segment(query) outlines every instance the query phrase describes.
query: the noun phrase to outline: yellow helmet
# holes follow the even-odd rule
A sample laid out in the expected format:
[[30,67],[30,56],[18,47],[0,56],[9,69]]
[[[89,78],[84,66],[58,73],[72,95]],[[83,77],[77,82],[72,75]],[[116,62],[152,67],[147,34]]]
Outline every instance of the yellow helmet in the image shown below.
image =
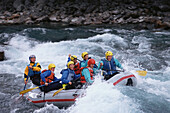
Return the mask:
[[70,57],[71,59],[72,62],[73,60],[78,58],[77,57],[76,55],[73,55]]
[[84,60],[85,55],[89,54],[87,52],[83,52],[82,55],[81,55]]
[[67,67],[70,68],[70,65],[75,63],[73,61],[69,61],[67,64]]
[[48,69],[51,70],[51,68],[55,68],[56,67],[55,64],[49,64]]
[[108,56],[113,56],[113,53],[111,51],[107,51],[105,54],[106,60]]

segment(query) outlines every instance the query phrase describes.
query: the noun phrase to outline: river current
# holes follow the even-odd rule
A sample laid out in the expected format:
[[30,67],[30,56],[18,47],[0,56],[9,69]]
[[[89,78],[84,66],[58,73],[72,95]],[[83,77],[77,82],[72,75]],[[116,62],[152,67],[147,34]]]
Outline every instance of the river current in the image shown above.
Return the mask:
[[[37,113],[104,113],[170,113],[170,38],[170,31],[148,30],[135,30],[127,27],[107,26],[82,26],[78,27],[62,26],[18,26],[0,26],[0,49],[5,51],[6,60],[0,62],[0,102],[1,100],[0,109],[0,113],[28,113],[32,112]],[[143,77],[136,74],[138,82],[137,87],[113,86],[112,84],[102,83],[98,78],[93,85],[87,88],[86,96],[78,99],[74,105],[66,109],[60,109],[56,106],[47,104],[41,108],[35,106],[25,99],[16,100],[19,96],[19,92],[23,90],[24,84],[23,80],[24,70],[29,61],[29,55],[35,54],[37,58],[36,60],[40,63],[43,69],[47,69],[48,64],[52,63],[56,64],[56,68],[55,73],[57,77],[61,78],[60,71],[65,68],[68,56],[68,54],[77,55],[80,60],[81,58],[81,53],[85,51],[89,52],[89,56],[95,59],[97,63],[104,57],[104,53],[109,50],[114,53],[114,57],[117,58],[122,65],[127,71],[142,70],[147,70],[147,76]],[[27,88],[31,85],[31,81],[29,81]]]

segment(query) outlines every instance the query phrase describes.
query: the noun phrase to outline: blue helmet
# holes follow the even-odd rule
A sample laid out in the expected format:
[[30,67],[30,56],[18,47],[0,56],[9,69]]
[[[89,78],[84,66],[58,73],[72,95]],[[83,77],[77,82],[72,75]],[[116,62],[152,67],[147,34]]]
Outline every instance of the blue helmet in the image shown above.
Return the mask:
[[34,55],[33,55],[29,56],[30,63],[31,62],[31,58],[36,58],[36,56]]

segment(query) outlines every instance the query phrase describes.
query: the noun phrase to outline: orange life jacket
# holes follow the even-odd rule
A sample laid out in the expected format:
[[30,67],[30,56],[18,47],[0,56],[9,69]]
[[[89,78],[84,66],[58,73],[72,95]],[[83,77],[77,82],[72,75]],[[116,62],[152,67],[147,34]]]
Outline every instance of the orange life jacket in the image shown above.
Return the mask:
[[[53,81],[54,79],[54,74],[55,73],[51,72],[51,75],[45,78],[46,82],[49,83]],[[40,81],[41,85],[45,84],[42,80],[41,78],[41,83]],[[41,72],[43,73],[48,70],[46,69]]]
[[78,63],[76,63],[74,69],[74,71],[76,75],[80,74],[80,64]]
[[[88,68],[89,72],[90,72],[91,80],[93,80],[93,69],[92,69],[89,67],[81,67],[80,70],[81,71],[85,68]],[[82,84],[86,83],[85,77],[83,75],[82,77],[82,72],[81,75],[81,83],[84,83]]]

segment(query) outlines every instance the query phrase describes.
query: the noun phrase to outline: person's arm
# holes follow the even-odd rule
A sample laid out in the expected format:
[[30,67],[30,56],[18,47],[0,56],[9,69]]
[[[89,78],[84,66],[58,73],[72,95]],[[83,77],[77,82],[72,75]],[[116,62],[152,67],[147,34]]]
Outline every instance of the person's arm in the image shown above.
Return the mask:
[[103,68],[103,65],[101,67],[101,62],[103,64],[103,61],[100,61],[98,65],[98,70]]
[[39,63],[37,63],[37,66],[32,68],[33,71],[35,71],[39,72],[41,69],[41,67]]
[[68,57],[67,64],[70,60],[71,62],[71,58],[69,57]]
[[114,58],[116,66],[120,68],[120,69],[124,69],[123,68],[117,59]]
[[55,76],[53,81],[57,81],[55,82],[60,81],[62,80],[60,79],[59,79],[56,77]]
[[94,83],[93,82],[91,79],[90,73],[88,69],[86,67],[84,70],[83,68],[82,74],[85,78],[86,82],[92,84],[90,83]]
[[51,72],[49,71],[45,71],[44,73],[40,73],[42,74],[40,75],[43,82],[46,83],[46,82],[45,78],[51,75]]
[[80,66],[82,67],[86,67],[87,65],[88,60],[84,61],[86,62],[81,62]]
[[64,71],[62,75],[62,78],[61,79],[63,84],[67,84],[71,81],[67,80],[68,76],[68,71]]

